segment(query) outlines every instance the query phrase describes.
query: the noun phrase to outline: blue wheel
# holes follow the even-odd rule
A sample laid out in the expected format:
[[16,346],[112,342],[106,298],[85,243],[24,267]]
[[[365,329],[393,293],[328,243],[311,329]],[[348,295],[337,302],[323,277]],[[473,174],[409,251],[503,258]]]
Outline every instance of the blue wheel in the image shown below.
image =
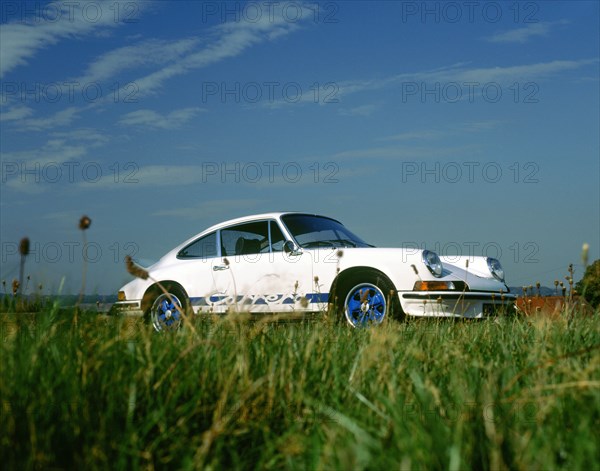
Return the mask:
[[353,327],[366,327],[383,322],[387,312],[387,303],[385,294],[377,285],[370,283],[360,283],[349,290],[344,302],[344,311],[346,319]]
[[182,312],[185,308],[180,299],[184,299],[182,294],[172,292],[176,290],[170,290],[169,295],[163,293],[158,296],[153,303],[150,309],[150,319],[153,326],[157,332],[168,331],[175,331],[179,329],[183,322]]

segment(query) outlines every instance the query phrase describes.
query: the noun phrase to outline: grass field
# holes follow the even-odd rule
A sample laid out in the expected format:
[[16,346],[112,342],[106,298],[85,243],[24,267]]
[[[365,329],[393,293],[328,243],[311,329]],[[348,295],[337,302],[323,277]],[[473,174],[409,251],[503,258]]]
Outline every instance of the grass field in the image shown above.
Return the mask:
[[502,318],[477,322],[427,321],[390,322],[373,329],[353,330],[342,324],[327,322],[283,324],[237,321],[235,316],[217,320],[198,320],[178,333],[156,334],[138,319],[109,317],[50,308],[36,315],[0,314],[0,414],[1,464],[9,469],[56,468],[79,469],[99,468],[122,469],[182,468],[187,469],[520,469],[597,469],[600,465],[600,334],[598,316],[576,315],[548,321],[541,318]]

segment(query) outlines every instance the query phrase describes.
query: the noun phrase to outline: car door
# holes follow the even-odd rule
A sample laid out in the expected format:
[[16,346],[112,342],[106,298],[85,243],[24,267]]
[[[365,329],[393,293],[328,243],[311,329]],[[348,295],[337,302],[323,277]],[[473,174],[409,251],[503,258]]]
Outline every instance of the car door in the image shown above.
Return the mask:
[[220,261],[218,247],[218,232],[214,231],[195,240],[178,252],[177,257],[180,261],[178,272],[178,279],[187,291],[194,312],[218,312],[222,310],[221,305],[226,293],[220,292],[216,285],[213,268]]
[[277,222],[273,218],[234,225],[219,231],[221,255],[213,265],[213,274],[217,291],[226,293],[226,302],[228,309],[240,312],[272,312],[302,312],[311,310],[312,276],[312,262],[310,256],[304,253],[292,254],[283,250],[286,239]]

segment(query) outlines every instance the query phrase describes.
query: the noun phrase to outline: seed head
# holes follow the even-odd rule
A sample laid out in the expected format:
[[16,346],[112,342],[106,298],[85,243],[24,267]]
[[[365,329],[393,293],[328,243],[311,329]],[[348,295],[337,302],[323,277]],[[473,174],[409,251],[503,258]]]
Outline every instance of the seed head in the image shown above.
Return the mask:
[[587,267],[589,259],[589,245],[588,243],[584,243],[582,247],[582,252],[581,256],[584,267]]
[[319,280],[319,277],[318,276],[314,276],[314,283],[317,284],[318,284]]
[[146,279],[149,277],[148,271],[137,265],[128,254],[125,258],[125,262],[127,270],[130,274],[137,278]]
[[30,243],[29,238],[25,237],[21,239],[19,246],[19,251],[22,257],[23,256],[27,256],[29,253],[30,247]]
[[19,289],[20,284],[18,280],[17,279],[13,279],[12,284],[12,291],[13,295],[16,295]]
[[227,259],[229,258],[225,258],[224,257],[223,262],[225,266],[229,266],[230,264],[229,260]]
[[344,251],[342,250],[338,250],[337,252],[337,256],[338,258],[342,258],[344,254]]
[[88,216],[84,215],[85,216],[82,216],[79,222],[79,229],[83,231],[88,229],[89,228],[91,224],[91,220]]

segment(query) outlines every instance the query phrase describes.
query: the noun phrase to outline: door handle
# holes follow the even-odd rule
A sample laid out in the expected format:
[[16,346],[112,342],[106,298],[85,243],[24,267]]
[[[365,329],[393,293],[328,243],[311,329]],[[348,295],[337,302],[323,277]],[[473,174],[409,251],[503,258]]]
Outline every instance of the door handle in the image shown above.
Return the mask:
[[220,271],[225,270],[229,268],[229,266],[225,265],[214,265],[213,267],[213,271]]

